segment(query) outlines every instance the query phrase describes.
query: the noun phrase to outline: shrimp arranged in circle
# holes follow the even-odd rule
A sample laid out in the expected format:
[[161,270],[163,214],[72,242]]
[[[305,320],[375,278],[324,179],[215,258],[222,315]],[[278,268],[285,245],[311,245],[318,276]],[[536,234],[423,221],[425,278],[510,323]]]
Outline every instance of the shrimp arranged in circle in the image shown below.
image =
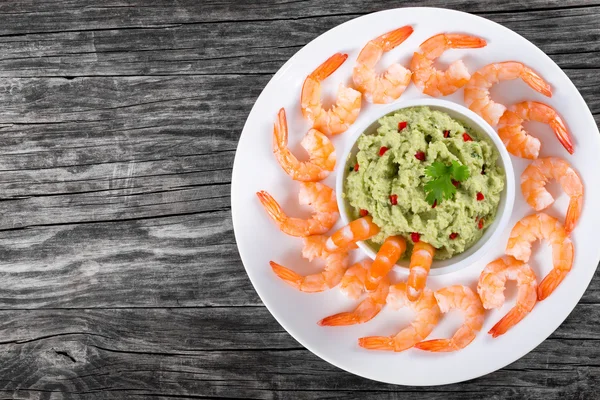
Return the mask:
[[556,219],[544,213],[539,213],[530,215],[518,221],[511,231],[506,248],[506,253],[521,261],[528,262],[531,255],[531,249],[533,242],[539,239],[544,239],[551,243],[552,248],[553,270],[540,282],[537,292],[539,301],[543,300],[551,294],[567,275],[572,266],[574,254],[574,246],[562,224]]
[[[325,318],[317,323],[322,326],[341,326],[358,324],[368,322],[377,315],[386,303],[390,284],[388,278],[386,277],[379,282],[376,290],[368,293],[368,297],[359,304],[353,311],[339,313]],[[372,261],[367,258],[347,269],[342,279],[340,287],[341,291],[349,297],[357,300],[365,291],[364,283],[366,279],[367,271],[371,265]]]
[[414,301],[419,298],[426,284],[427,278],[435,252],[435,248],[429,244],[422,241],[419,241],[414,245],[411,257],[409,269],[408,286],[408,290],[407,294],[410,301]]
[[485,309],[500,308],[504,303],[505,298],[504,295],[505,285],[507,280],[512,280],[516,281],[518,288],[518,296],[515,306],[501,319],[494,325],[488,333],[495,337],[502,335],[519,322],[532,310],[537,301],[537,280],[534,272],[529,265],[510,256],[505,256],[495,260],[488,264],[482,272],[479,279],[477,290]]
[[432,291],[426,288],[424,289],[423,294],[416,303],[408,300],[407,293],[407,285],[403,282],[390,287],[386,303],[395,309],[399,309],[403,307],[408,307],[416,312],[416,318],[409,326],[403,329],[395,335],[390,337],[384,336],[373,336],[360,338],[358,344],[363,348],[375,350],[383,350],[401,352],[414,346],[426,338],[438,323],[441,316],[441,312],[436,300]]
[[583,200],[584,188],[580,177],[566,161],[557,157],[548,157],[535,160],[525,169],[521,177],[521,187],[523,195],[526,200],[536,211],[540,211],[548,207],[554,202],[554,197],[544,188],[550,179],[555,179],[570,198],[570,202],[567,211],[565,221],[565,229],[568,234],[573,230],[580,216],[583,205]]
[[442,313],[446,313],[451,309],[457,309],[462,310],[465,316],[464,323],[450,339],[437,339],[420,342],[414,347],[424,350],[434,352],[449,352],[459,350],[465,347],[471,343],[483,326],[485,310],[479,297],[468,287],[460,285],[454,285],[439,290],[434,293],[435,298]]
[[271,195],[265,191],[257,192],[257,195],[264,208],[273,221],[277,224],[280,230],[289,235],[303,237],[316,234],[321,234],[330,230],[337,221],[339,217],[337,202],[334,190],[324,184],[311,182],[302,182],[299,193],[299,203],[302,205],[310,205],[316,210],[311,218],[305,219],[289,217]]
[[327,237],[319,235],[315,235],[304,238],[304,246],[302,252],[303,257],[311,261],[316,258],[325,260],[325,266],[322,272],[303,276],[281,265],[271,261],[270,264],[275,274],[280,278],[290,285],[303,292],[320,292],[335,287],[340,283],[349,263],[347,253],[339,253],[333,254],[326,252],[324,247]]
[[546,82],[530,68],[519,62],[509,61],[504,62],[488,64],[473,74],[465,87],[464,94],[464,100],[467,107],[478,114],[492,126],[497,125],[499,118],[504,114],[506,107],[499,103],[494,102],[490,97],[490,88],[497,83],[504,80],[510,80],[521,78],[525,83],[538,92],[548,97],[552,95],[550,85]]
[[347,54],[337,53],[328,59],[309,75],[304,82],[301,95],[301,107],[303,116],[313,123],[313,128],[327,135],[336,135],[346,131],[351,124],[355,121],[359,114],[361,107],[361,93],[340,83],[338,90],[336,103],[330,110],[324,110],[321,97],[321,82],[338,69],[344,62],[348,58]]
[[321,180],[327,177],[334,169],[336,162],[335,148],[327,136],[315,129],[310,129],[301,142],[302,147],[306,150],[309,155],[309,161],[299,161],[291,152],[288,148],[288,130],[285,109],[281,108],[278,114],[278,119],[274,125],[273,140],[273,152],[277,160],[286,173],[295,180],[312,182]]
[[347,225],[337,231],[328,238],[326,244],[326,251],[331,252],[346,251],[346,250],[355,246],[356,242],[366,240],[374,236],[379,233],[380,229],[378,226],[373,223],[371,216],[366,216],[351,222]]
[[441,56],[443,52],[450,49],[481,48],[487,44],[484,39],[474,36],[462,34],[447,34],[441,33],[430,38],[421,44],[418,52],[415,52],[411,62],[412,78],[416,86],[420,88],[423,93],[434,97],[450,95],[462,87],[470,80],[471,76],[461,59],[452,63],[446,71],[437,70],[433,65],[436,59]]
[[368,102],[375,103],[388,103],[395,100],[400,97],[410,83],[411,71],[397,63],[391,64],[382,75],[376,74],[375,67],[383,54],[395,48],[407,39],[413,32],[412,26],[404,26],[382,35],[368,42],[361,51],[357,59],[357,64],[354,69],[353,74],[353,80],[358,90],[364,94]]
[[563,121],[555,110],[549,106],[539,102],[531,101],[525,101],[514,105],[509,109],[505,111],[498,121],[498,134],[501,139],[510,153],[516,156],[528,159],[537,159],[540,150],[541,144],[540,140],[530,135],[525,130],[522,125],[524,121],[535,121],[548,124],[553,130],[556,136],[565,149],[572,155],[574,150],[571,138],[567,129]]
[[366,289],[370,291],[375,290],[378,286],[380,281],[385,278],[405,251],[407,246],[404,238],[400,236],[391,236],[386,239],[377,253],[374,261],[368,271],[365,283]]

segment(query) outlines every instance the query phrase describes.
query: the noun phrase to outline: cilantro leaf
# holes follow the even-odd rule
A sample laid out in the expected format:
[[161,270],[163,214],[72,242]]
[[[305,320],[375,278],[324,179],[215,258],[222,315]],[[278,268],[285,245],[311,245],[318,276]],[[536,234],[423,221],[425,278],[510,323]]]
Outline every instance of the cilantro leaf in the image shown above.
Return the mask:
[[470,177],[470,173],[468,167],[464,165],[462,165],[456,161],[452,161],[452,163],[450,167],[450,173],[453,179],[454,179],[461,182],[464,181]]
[[453,180],[460,181],[464,181],[470,177],[469,168],[453,160],[450,166],[436,160],[429,166],[425,168],[425,174],[432,179],[426,182],[424,186],[426,194],[426,200],[430,205],[439,204],[445,199],[452,199],[456,192],[456,188],[452,182]]
[[446,175],[448,167],[443,163],[438,161],[435,161],[429,166],[425,168],[425,174],[433,178],[437,178]]

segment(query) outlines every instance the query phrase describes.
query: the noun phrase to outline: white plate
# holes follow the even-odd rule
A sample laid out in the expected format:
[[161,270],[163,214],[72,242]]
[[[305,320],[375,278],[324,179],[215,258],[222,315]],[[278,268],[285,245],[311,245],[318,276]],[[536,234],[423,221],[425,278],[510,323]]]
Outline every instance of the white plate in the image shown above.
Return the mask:
[[[589,284],[600,258],[600,247],[589,243],[600,224],[600,213],[593,208],[594,199],[600,198],[600,138],[594,119],[577,89],[557,65],[533,44],[505,27],[477,16],[450,10],[430,8],[405,8],[378,12],[349,21],[325,33],[305,46],[278,71],[262,92],[251,111],[243,130],[234,162],[232,182],[232,218],[240,255],[253,285],[266,306],[278,321],[298,342],[323,359],[354,374],[383,382],[407,385],[439,385],[468,380],[497,370],[525,355],[551,334],[571,312]],[[575,246],[575,259],[572,271],[549,298],[537,304],[532,312],[514,328],[499,338],[493,339],[485,333],[514,305],[515,291],[501,310],[487,312],[483,330],[469,346],[458,352],[442,354],[428,353],[413,349],[400,353],[364,350],[357,345],[357,338],[370,335],[392,335],[406,325],[412,316],[409,311],[396,311],[386,308],[369,323],[348,327],[319,327],[316,322],[326,316],[353,308],[357,303],[346,298],[336,289],[316,294],[301,293],[279,280],[268,265],[271,259],[302,273],[315,272],[320,266],[310,264],[300,257],[301,240],[282,234],[268,218],[254,194],[260,190],[268,190],[290,214],[308,215],[297,206],[298,185],[283,172],[271,153],[272,127],[279,107],[286,107],[292,149],[301,154],[300,141],[310,126],[301,116],[299,104],[300,92],[304,77],[335,52],[349,53],[348,61],[325,82],[330,98],[340,81],[349,83],[354,60],[367,41],[383,33],[406,24],[412,24],[416,32],[405,42],[384,56],[380,64],[383,68],[396,60],[407,66],[413,52],[424,40],[439,32],[462,32],[482,36],[489,42],[486,48],[448,51],[440,59],[442,65],[462,57],[471,72],[491,62],[514,60],[529,65],[549,82],[554,90],[551,100],[533,91],[520,81],[503,82],[491,90],[494,98],[506,105],[525,100],[544,101],[559,111],[574,136],[575,156],[571,156],[563,149],[547,126],[532,122],[529,127],[542,141],[541,156],[555,155],[566,158],[581,174],[586,189],[583,212],[578,226],[572,235]],[[479,275],[486,263],[501,255],[510,230],[506,229],[500,243],[479,262],[454,273],[431,277],[427,284],[434,290],[452,284],[465,284],[474,288]],[[535,246],[535,255],[530,263],[541,279],[551,268],[550,249],[544,244]],[[460,325],[461,315],[448,314],[428,338],[448,337]],[[549,188],[559,198],[547,212],[563,220],[568,199],[555,184]],[[518,220],[532,211],[518,190],[509,228]],[[343,154],[355,132],[351,129],[333,140],[339,154]],[[356,127],[372,120],[378,106],[365,103]],[[416,87],[411,86],[397,102],[423,97]],[[529,161],[513,157],[517,180]],[[462,104],[463,90],[445,98]],[[335,178],[333,173],[325,182],[333,187]],[[338,168],[343,168],[343,160],[338,160]]]

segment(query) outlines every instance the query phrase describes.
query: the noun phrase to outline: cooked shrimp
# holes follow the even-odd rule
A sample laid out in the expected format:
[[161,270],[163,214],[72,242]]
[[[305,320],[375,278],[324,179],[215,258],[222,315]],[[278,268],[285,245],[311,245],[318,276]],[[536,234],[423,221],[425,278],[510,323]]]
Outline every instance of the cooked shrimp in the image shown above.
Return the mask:
[[536,211],[540,211],[548,207],[554,202],[554,197],[544,188],[550,179],[555,179],[570,198],[570,202],[566,213],[565,224],[566,233],[570,233],[573,230],[580,216],[583,204],[583,200],[584,188],[580,177],[566,161],[557,157],[548,157],[535,160],[525,169],[521,177],[521,187],[523,195],[526,200]]
[[[325,318],[318,322],[319,325],[326,326],[337,326],[358,324],[366,322],[375,317],[381,310],[385,304],[390,283],[387,277],[380,281],[375,291],[368,293],[368,297],[359,304],[354,311],[339,313]],[[367,272],[372,262],[368,258],[347,269],[341,281],[341,291],[351,298],[358,299],[361,294],[366,290],[364,284]]]
[[414,245],[411,257],[409,269],[410,269],[408,280],[408,290],[407,294],[409,300],[414,301],[418,299],[422,292],[422,291],[426,284],[427,278],[435,252],[435,248],[429,244],[422,241],[419,241]]
[[386,277],[406,249],[406,242],[404,238],[400,236],[391,236],[386,239],[380,248],[376,256],[374,261],[368,271],[365,283],[366,289],[370,291],[375,289],[383,278]]
[[535,274],[529,265],[510,256],[505,256],[495,260],[488,264],[482,272],[479,279],[477,290],[485,309],[500,308],[504,303],[505,298],[503,293],[507,279],[516,281],[518,288],[518,296],[515,306],[501,319],[494,325],[488,333],[495,337],[502,335],[524,318],[533,308],[537,300],[537,282]]
[[550,85],[527,66],[519,62],[505,62],[489,64],[474,73],[465,87],[464,94],[464,99],[465,103],[470,109],[478,114],[487,121],[490,125],[495,126],[498,122],[499,118],[504,114],[506,107],[499,103],[494,102],[490,97],[489,89],[495,84],[503,80],[509,80],[520,78],[533,89],[548,97],[552,95]]
[[419,49],[419,52],[415,52],[411,62],[412,78],[415,85],[421,89],[424,93],[434,97],[450,95],[465,85],[469,80],[471,76],[462,60],[458,60],[451,64],[446,71],[437,70],[433,65],[435,60],[442,55],[443,52],[450,49],[479,48],[486,46],[486,41],[478,37],[462,34],[445,34],[441,33],[434,36],[422,43]]
[[314,258],[319,258],[325,260],[325,266],[322,272],[309,275],[303,276],[291,270],[272,261],[269,263],[276,275],[290,285],[303,292],[320,292],[334,287],[339,284],[348,266],[348,257],[347,253],[341,253],[331,254],[325,251],[324,247],[327,237],[319,235],[315,235],[304,238],[304,247],[301,254],[311,262]]
[[364,94],[366,99],[372,103],[388,103],[400,97],[410,83],[411,71],[396,63],[390,65],[386,71],[381,75],[377,74],[374,68],[384,53],[391,50],[406,40],[412,33],[414,29],[410,26],[405,26],[384,34],[368,42],[361,51],[357,59],[357,64],[354,69],[353,74],[353,80],[358,90]]
[[364,337],[359,339],[359,346],[368,349],[401,352],[414,346],[418,343],[427,338],[439,321],[441,313],[432,291],[426,288],[424,289],[423,294],[418,301],[414,302],[409,301],[407,295],[407,287],[405,283],[400,283],[390,287],[387,302],[392,308],[397,309],[407,306],[416,312],[416,319],[408,326],[395,335],[390,337],[384,336],[378,336]]
[[542,280],[538,287],[538,300],[542,300],[549,296],[562,281],[570,270],[572,266],[574,254],[574,249],[573,244],[562,224],[556,219],[544,213],[539,213],[527,216],[520,220],[513,228],[510,234],[506,249],[506,253],[521,261],[528,262],[531,254],[531,249],[532,243],[538,239],[544,239],[550,242],[552,249],[553,268],[549,274]]
[[295,180],[302,181],[319,181],[327,177],[334,169],[336,162],[335,148],[329,139],[322,133],[314,129],[309,130],[301,142],[302,147],[306,150],[309,155],[309,161],[299,161],[288,148],[288,130],[285,109],[281,108],[278,114],[278,119],[274,125],[273,140],[273,152],[277,160],[286,173]]
[[478,296],[468,287],[460,285],[454,285],[439,290],[434,293],[435,298],[442,313],[446,313],[451,309],[459,309],[463,311],[465,315],[464,323],[450,339],[437,339],[420,342],[414,347],[424,350],[435,352],[449,352],[459,350],[470,344],[481,329],[484,321],[484,315],[485,311]]
[[322,64],[307,77],[304,82],[301,95],[301,108],[304,117],[310,120],[313,124],[313,128],[327,135],[334,135],[339,134],[347,130],[350,125],[355,121],[359,114],[361,107],[361,93],[340,83],[337,95],[336,104],[329,110],[324,110],[321,98],[321,82],[338,69],[341,64],[347,59],[347,54],[336,53]]
[[326,246],[326,250],[330,252],[343,251],[356,244],[356,242],[366,240],[379,233],[380,229],[378,226],[373,223],[371,216],[366,216],[353,221],[333,234],[327,241]]
[[535,121],[548,124],[553,130],[556,136],[565,149],[572,155],[574,150],[571,138],[567,129],[564,123],[556,111],[549,106],[539,102],[531,101],[526,101],[516,104],[504,112],[498,123],[498,133],[501,139],[510,153],[516,156],[531,159],[537,159],[541,145],[540,140],[530,135],[524,129],[522,125],[524,121]]
[[268,214],[284,233],[293,236],[306,236],[325,233],[337,222],[339,215],[336,198],[334,190],[324,184],[309,182],[302,182],[299,193],[299,203],[302,205],[310,205],[316,210],[311,218],[307,219],[296,218],[287,216],[280,206],[268,192],[264,191],[257,192],[257,196]]

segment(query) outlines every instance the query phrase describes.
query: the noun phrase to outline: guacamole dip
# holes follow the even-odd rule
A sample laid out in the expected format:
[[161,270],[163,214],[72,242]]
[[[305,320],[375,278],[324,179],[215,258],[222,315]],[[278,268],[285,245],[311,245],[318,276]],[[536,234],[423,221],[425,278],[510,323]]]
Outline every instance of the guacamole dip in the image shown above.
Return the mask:
[[[504,186],[504,171],[496,165],[499,154],[491,141],[446,113],[425,107],[412,107],[395,112],[380,119],[376,134],[363,134],[358,140],[358,154],[348,161],[348,171],[344,186],[344,196],[353,208],[354,218],[369,214],[381,229],[380,233],[372,239],[373,244],[379,245],[389,236],[400,235],[406,238],[409,246],[416,240],[423,240],[436,248],[435,259],[447,259],[466,250],[481,237],[486,227],[493,222]],[[432,178],[426,172],[426,168],[434,163],[439,166],[461,165],[469,177],[460,182],[452,180],[452,185],[456,189],[452,196],[431,204],[431,198],[427,198],[425,186]]]

